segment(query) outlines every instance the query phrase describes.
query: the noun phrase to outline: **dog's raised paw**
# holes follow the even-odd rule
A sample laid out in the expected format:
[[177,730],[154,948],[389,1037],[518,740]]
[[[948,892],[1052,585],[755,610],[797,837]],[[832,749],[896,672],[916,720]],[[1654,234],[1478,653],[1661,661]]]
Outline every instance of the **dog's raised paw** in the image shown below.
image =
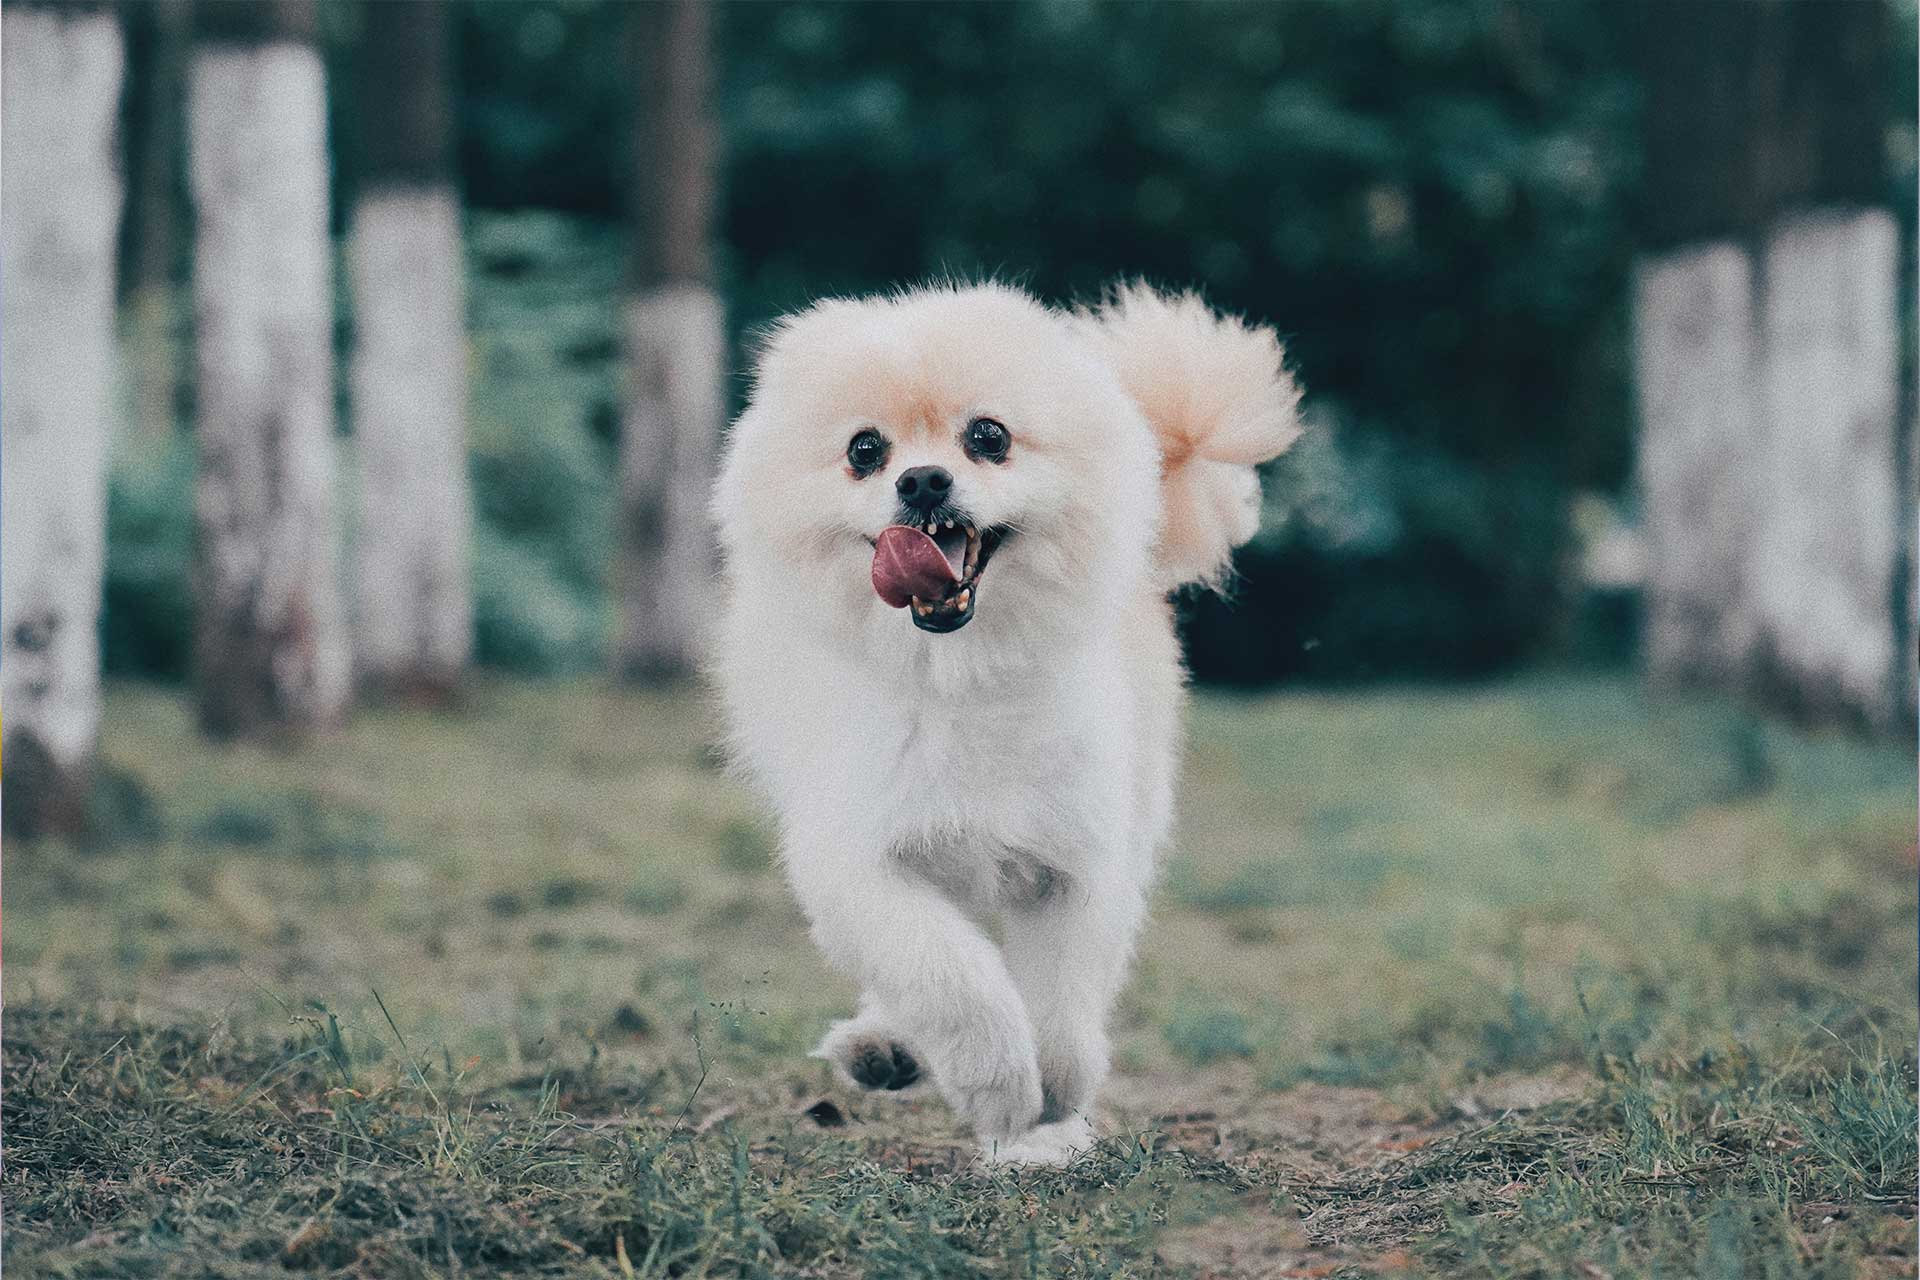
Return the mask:
[[886,1020],[863,1012],[863,1015],[833,1024],[812,1055],[830,1063],[847,1082],[863,1090],[897,1092],[905,1091],[925,1082],[928,1073],[917,1053],[898,1040]]
[[921,1073],[919,1065],[914,1056],[898,1044],[869,1043],[856,1047],[852,1054],[848,1069],[854,1081],[865,1089],[896,1091],[908,1088],[919,1081]]

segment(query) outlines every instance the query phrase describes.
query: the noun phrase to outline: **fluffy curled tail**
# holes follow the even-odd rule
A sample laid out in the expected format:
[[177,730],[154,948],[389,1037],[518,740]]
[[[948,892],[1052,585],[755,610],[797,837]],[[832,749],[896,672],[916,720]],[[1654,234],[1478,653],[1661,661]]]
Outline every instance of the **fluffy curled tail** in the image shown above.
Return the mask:
[[1256,466],[1284,452],[1299,435],[1297,386],[1283,366],[1282,347],[1273,329],[1217,313],[1195,293],[1166,294],[1139,283],[1117,286],[1099,307],[1080,312],[1080,319],[1154,429],[1162,456],[1163,516],[1155,562],[1168,589],[1194,583],[1217,589],[1225,583],[1232,550],[1250,540],[1259,525],[1260,492]]

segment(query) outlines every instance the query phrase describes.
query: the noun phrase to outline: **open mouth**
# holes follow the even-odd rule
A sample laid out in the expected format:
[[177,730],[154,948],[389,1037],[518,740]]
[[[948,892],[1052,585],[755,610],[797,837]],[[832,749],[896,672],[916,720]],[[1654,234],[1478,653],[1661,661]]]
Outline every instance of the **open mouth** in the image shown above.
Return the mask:
[[917,515],[888,527],[874,540],[873,585],[885,603],[907,609],[916,627],[932,633],[953,632],[970,620],[976,606],[981,576],[1004,535],[998,528],[982,529],[952,508],[943,508],[926,517]]

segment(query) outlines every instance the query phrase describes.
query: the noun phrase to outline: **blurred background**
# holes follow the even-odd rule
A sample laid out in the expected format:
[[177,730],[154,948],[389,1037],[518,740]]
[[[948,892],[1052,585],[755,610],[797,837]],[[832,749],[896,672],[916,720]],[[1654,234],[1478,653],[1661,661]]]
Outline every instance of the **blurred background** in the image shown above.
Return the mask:
[[[450,690],[471,667],[530,675],[684,673],[696,646],[701,593],[671,588],[668,562],[702,555],[690,488],[743,389],[743,345],[756,326],[816,298],[951,274],[1008,276],[1053,301],[1087,298],[1119,275],[1190,287],[1286,333],[1315,430],[1269,477],[1270,513],[1232,599],[1189,602],[1187,645],[1202,683],[1478,678],[1540,662],[1650,663],[1656,677],[1729,686],[1791,713],[1882,728],[1912,725],[1911,249],[1914,241],[1914,21],[1910,4],[1695,6],[1567,3],[735,5],[692,11],[580,0],[252,6],[137,0],[118,8],[21,6],[9,150],[9,424],[40,413],[28,329],[86,299],[47,347],[57,391],[86,416],[80,494],[105,456],[104,516],[90,501],[79,579],[68,633],[86,629],[96,594],[103,673],[186,683],[198,669],[204,723],[221,734],[337,722],[355,685]],[[63,213],[30,171],[39,147],[52,184],[96,183],[89,226],[38,282],[26,223]],[[8,556],[21,577],[37,503],[58,501],[10,433]],[[39,738],[18,630],[27,585],[10,591],[8,737]],[[247,69],[243,52],[290,39],[313,53],[309,69]],[[252,487],[282,456],[303,458],[286,507]],[[696,315],[635,317],[686,288],[712,302]],[[1790,354],[1727,346],[1771,318]],[[1719,277],[1685,268],[1718,245],[1748,264]],[[86,389],[71,386],[73,352],[97,348]],[[207,479],[212,435],[237,493]],[[1756,280],[1786,272],[1771,313]],[[1768,252],[1804,255],[1800,285]],[[27,60],[66,57],[36,80]],[[298,425],[260,446],[276,416]]]
[[[1117,1012],[1115,1108],[1170,1133],[1231,1104],[1241,1135],[1207,1150],[1360,1168],[1413,1126],[1479,1122],[1476,1097],[1584,1097],[1570,1125],[1618,1155],[1602,1208],[1546,1187],[1513,1223],[1413,1215],[1375,1241],[1536,1259],[1546,1222],[1602,1274],[1847,1274],[1862,1256],[1911,1273],[1915,976],[1915,11],[1913,1],[1353,0],[1343,3],[621,3],[611,0],[4,2],[0,373],[9,1248],[60,1273],[204,1273],[293,1250],[320,1213],[383,1274],[459,1274],[432,1214],[342,1192],[360,1096],[429,1120],[445,1096],[530,1107],[778,1128],[830,1082],[802,1055],[854,993],[823,967],[777,874],[764,812],[719,766],[698,668],[714,554],[703,499],[759,326],[820,296],[993,274],[1065,304],[1123,276],[1194,289],[1285,334],[1311,430],[1266,476],[1267,515],[1230,596],[1181,602],[1197,696],[1179,829],[1135,978]],[[170,1132],[228,1159],[211,1101],[311,1059],[270,1102],[295,1125],[287,1192],[179,1222],[170,1181],[129,1184],[125,1168],[189,1168]],[[1772,1217],[1687,1194],[1643,1214],[1646,1168],[1732,1169]],[[1559,1157],[1511,1156],[1484,1183],[1531,1189]],[[484,1154],[459,1219],[502,1227]],[[557,1218],[610,1268],[619,1223]],[[294,1046],[229,1061],[215,1024]],[[167,1093],[153,1127],[119,1130],[140,1088]],[[74,1086],[59,1063],[123,1061],[151,1063]],[[982,1258],[1036,1237],[1026,1219],[981,1234]],[[442,1146],[420,1155],[441,1187],[474,1171]],[[740,1216],[740,1164],[718,1147],[715,1182]],[[182,1022],[192,1058],[123,1018]],[[525,1255],[569,1275],[573,1258],[542,1234]],[[950,1141],[938,1106],[911,1112],[927,1141]],[[1068,1242],[1087,1217],[1069,1206],[1041,1220]]]

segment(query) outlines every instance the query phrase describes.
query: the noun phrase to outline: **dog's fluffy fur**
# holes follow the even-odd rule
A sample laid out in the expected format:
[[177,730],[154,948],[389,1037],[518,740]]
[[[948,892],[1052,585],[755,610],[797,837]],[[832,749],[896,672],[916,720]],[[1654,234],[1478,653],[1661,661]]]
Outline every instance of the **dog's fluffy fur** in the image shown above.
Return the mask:
[[[898,1088],[928,1076],[994,1159],[1056,1162],[1091,1141],[1090,1106],[1108,1070],[1107,1011],[1122,982],[1171,813],[1184,679],[1169,595],[1185,584],[1219,585],[1258,520],[1257,466],[1295,438],[1297,394],[1273,331],[1217,315],[1196,297],[1121,286],[1098,308],[1058,312],[1008,285],[927,287],[884,298],[824,301],[778,324],[763,347],[749,405],[732,429],[714,503],[725,553],[726,601],[714,668],[737,760],[767,791],[778,813],[784,866],[825,955],[863,988],[858,1012],[832,1029],[817,1052],[863,1087]],[[949,634],[928,634],[878,598],[868,578],[877,535],[904,517],[894,482],[906,467],[939,464],[953,473],[952,503],[963,519],[1005,534],[981,575],[970,622]],[[1006,425],[1012,444],[1003,463],[972,459],[962,447],[969,422],[984,415]],[[884,467],[860,477],[848,463],[849,439],[871,428],[891,444]]]

